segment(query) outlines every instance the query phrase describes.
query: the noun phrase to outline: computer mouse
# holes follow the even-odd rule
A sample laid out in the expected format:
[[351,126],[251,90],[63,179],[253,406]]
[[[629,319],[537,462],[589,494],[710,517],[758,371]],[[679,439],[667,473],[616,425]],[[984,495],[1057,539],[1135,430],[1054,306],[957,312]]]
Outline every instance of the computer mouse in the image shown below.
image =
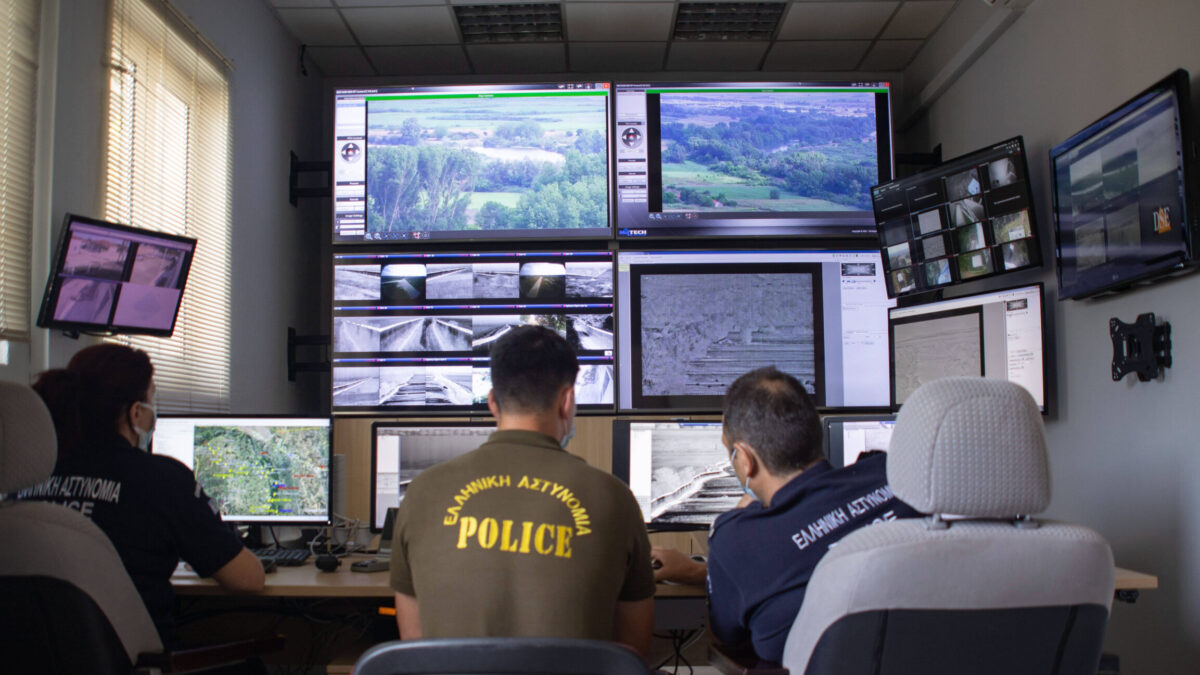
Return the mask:
[[335,571],[340,565],[341,561],[336,555],[319,555],[315,560],[316,567],[322,571],[329,572]]

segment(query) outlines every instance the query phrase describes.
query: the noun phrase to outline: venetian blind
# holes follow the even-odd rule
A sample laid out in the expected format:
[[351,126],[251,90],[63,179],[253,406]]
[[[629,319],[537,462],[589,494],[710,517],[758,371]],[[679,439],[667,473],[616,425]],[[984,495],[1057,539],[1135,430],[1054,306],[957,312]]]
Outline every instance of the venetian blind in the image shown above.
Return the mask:
[[32,224],[37,61],[40,5],[39,0],[0,0],[0,339],[28,340],[30,327],[30,247]]
[[231,231],[229,85],[222,59],[162,0],[112,0],[105,205],[106,219],[149,229],[195,237],[198,242],[173,335],[170,339],[139,336],[120,337],[119,341],[147,351],[154,362],[160,412],[227,412],[230,405],[230,245]]

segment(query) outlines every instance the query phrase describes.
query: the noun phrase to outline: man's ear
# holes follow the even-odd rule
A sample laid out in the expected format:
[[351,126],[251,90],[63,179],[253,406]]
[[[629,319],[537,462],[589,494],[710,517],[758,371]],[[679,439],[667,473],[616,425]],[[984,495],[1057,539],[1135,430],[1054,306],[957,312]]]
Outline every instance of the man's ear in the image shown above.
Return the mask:
[[564,387],[564,391],[560,394],[559,401],[558,412],[563,419],[568,419],[574,416],[576,411],[575,392],[574,384]]
[[738,453],[741,458],[745,468],[744,474],[747,480],[757,475],[762,466],[761,461],[753,447],[743,442],[739,442],[734,445],[738,448]]
[[489,410],[494,418],[498,419],[500,415],[500,408],[495,398],[494,389],[493,389],[488,392],[487,402]]

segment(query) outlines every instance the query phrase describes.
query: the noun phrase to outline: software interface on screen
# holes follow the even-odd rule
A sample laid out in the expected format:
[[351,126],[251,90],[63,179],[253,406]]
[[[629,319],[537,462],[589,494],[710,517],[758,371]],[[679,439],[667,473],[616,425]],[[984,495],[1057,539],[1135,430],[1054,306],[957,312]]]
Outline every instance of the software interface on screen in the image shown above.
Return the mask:
[[891,309],[890,320],[893,378],[893,405],[898,406],[922,384],[942,377],[969,376],[1005,379],[1017,383],[1029,391],[1040,409],[1045,410],[1045,380],[1042,287],[1037,285],[969,296],[912,307]]
[[617,226],[619,237],[784,235],[789,236],[875,235],[869,187],[892,178],[889,84],[885,82],[855,83],[680,83],[623,83],[615,85]]
[[465,454],[479,447],[495,429],[495,425],[484,423],[425,424],[375,423],[373,427],[372,488],[372,528],[379,531],[384,525],[388,508],[398,506],[413,478],[424,470],[443,461]]
[[335,92],[334,191],[334,243],[455,239],[611,237],[609,183],[609,86],[608,82],[542,84],[386,87],[339,89]]
[[581,367],[576,384],[576,403],[583,409],[611,408],[614,401],[614,353],[612,251],[540,252],[406,253],[339,253],[334,256],[332,403],[334,411],[487,411],[487,395],[491,388],[488,354],[495,341],[517,326],[534,323],[555,330],[576,348]]
[[855,463],[862,453],[875,450],[888,451],[895,420],[894,415],[883,418],[839,417],[826,417],[823,421],[825,429],[826,457],[834,467],[843,467]]
[[888,271],[888,292],[892,296],[918,293],[959,282],[1040,265],[1040,258],[1022,138],[1017,137],[963,156],[910,177],[871,189],[883,258]]
[[329,418],[247,417],[180,417],[160,416],[157,421],[152,446],[153,453],[175,458],[193,470],[199,483],[218,506],[224,519],[241,522],[277,524],[327,522],[330,514],[330,487],[331,427]]
[[166,335],[172,332],[195,245],[195,240],[96,222],[68,220],[55,273],[51,279],[39,324],[73,325],[130,332],[146,332]]
[[887,324],[887,309],[895,302],[887,299],[879,251],[772,251],[622,251],[618,253],[618,324],[619,408],[623,410],[677,409],[703,411],[719,411],[725,390],[738,376],[754,368],[772,365],[798,378],[814,398],[815,405],[830,408],[887,407],[889,402]]
[[642,510],[645,522],[653,529],[696,529],[709,527],[717,516],[735,507],[744,494],[733,471],[727,451],[721,441],[721,422],[647,421],[616,420],[613,429],[614,474],[627,481]]

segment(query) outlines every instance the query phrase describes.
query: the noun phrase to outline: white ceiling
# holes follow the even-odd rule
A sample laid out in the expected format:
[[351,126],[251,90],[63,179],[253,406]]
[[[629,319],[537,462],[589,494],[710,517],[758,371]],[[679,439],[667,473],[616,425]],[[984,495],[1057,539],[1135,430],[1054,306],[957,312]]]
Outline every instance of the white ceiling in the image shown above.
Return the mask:
[[284,26],[305,46],[308,57],[327,77],[400,76],[590,72],[618,73],[679,71],[796,72],[903,72],[959,2],[980,2],[975,0],[786,0],[783,15],[772,41],[723,41],[671,40],[679,0],[561,0],[564,41],[505,44],[463,44],[452,6],[460,4],[503,4],[493,0],[270,0]]

